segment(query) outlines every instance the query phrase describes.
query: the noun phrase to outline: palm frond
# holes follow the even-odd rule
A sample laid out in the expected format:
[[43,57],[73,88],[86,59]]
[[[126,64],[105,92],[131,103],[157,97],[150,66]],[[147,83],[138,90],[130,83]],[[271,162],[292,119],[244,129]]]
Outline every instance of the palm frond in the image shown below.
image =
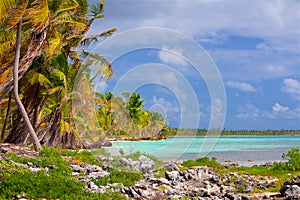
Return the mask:
[[99,2],[98,2],[95,4],[90,5],[89,9],[90,15],[91,17],[96,19],[97,18],[103,18],[104,16],[103,17],[104,7],[104,1],[102,0]]
[[25,11],[28,4],[28,0],[21,0],[13,1],[13,2],[10,0],[3,0],[2,2],[1,0],[0,16],[1,22],[5,22],[3,24],[7,23],[8,24],[12,27],[16,25],[20,20],[23,16]]
[[38,73],[32,70],[28,72],[27,77],[29,77],[29,79],[28,80],[31,85],[35,84],[37,82],[41,84],[42,85],[47,88],[48,87],[52,85],[50,81],[47,77],[40,73]]
[[48,38],[47,42],[46,49],[45,49],[48,55],[51,56],[61,49],[63,43],[62,40],[62,35],[57,31],[56,31]]
[[98,38],[103,38],[103,37],[105,38],[114,34],[117,30],[116,28],[111,28],[113,29],[110,29],[99,34],[93,35],[89,37],[84,39],[81,43],[81,46],[90,46],[88,45],[93,44],[99,41]]
[[46,0],[36,0],[32,3],[32,7],[28,9],[26,14],[26,18],[32,22],[34,26],[37,31],[41,31],[45,26],[47,26],[49,20],[50,10],[49,12],[48,1]]
[[74,10],[79,7],[79,5],[77,1],[75,0],[63,0],[65,1],[61,1],[61,3],[59,7],[54,14],[54,16],[57,16],[64,12],[65,12],[69,11]]
[[1,24],[4,20],[3,19],[8,16],[9,12],[10,13],[9,11],[12,9],[15,2],[15,0],[1,0],[0,3],[0,18]]
[[53,76],[56,77],[63,82],[63,87],[66,88],[67,88],[67,78],[65,74],[61,71],[57,69],[56,68],[53,72]]

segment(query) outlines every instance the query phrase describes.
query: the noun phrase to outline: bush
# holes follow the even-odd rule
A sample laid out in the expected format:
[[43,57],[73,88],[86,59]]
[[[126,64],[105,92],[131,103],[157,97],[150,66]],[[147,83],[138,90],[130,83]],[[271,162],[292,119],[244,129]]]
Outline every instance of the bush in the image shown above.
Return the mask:
[[297,171],[300,170],[300,149],[298,148],[293,148],[285,154],[282,155],[282,158],[289,161],[285,164],[287,164],[287,168],[293,171]]

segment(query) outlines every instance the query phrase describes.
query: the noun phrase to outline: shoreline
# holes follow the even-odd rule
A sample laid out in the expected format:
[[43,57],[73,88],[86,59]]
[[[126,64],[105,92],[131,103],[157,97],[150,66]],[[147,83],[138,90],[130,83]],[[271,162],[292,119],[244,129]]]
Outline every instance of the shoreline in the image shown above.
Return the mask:
[[167,140],[168,138],[185,137],[221,137],[257,137],[281,137],[285,136],[290,137],[300,137],[300,135],[261,135],[257,134],[259,135],[219,135],[215,136],[211,135],[181,135],[169,136],[166,138],[160,139],[142,138],[107,138],[108,141],[113,142],[123,142],[128,141],[133,142],[148,141],[152,141]]

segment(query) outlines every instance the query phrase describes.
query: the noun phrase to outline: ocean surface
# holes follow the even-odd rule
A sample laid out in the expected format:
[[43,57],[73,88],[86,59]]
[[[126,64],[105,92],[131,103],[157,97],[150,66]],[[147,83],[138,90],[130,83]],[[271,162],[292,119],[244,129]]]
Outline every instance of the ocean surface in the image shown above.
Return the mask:
[[116,141],[112,142],[113,146],[106,149],[113,155],[120,155],[119,151],[122,149],[127,155],[131,153],[139,151],[140,152],[153,155],[156,157],[165,161],[180,161],[190,159],[196,159],[203,156],[216,157],[221,162],[229,161],[247,165],[247,163],[251,165],[251,163],[258,164],[261,162],[274,161],[278,161],[282,160],[282,153],[285,153],[292,148],[296,147],[300,148],[300,136],[222,136],[218,137],[202,136],[177,136],[171,137],[165,140],[151,141],[150,140],[144,141]]

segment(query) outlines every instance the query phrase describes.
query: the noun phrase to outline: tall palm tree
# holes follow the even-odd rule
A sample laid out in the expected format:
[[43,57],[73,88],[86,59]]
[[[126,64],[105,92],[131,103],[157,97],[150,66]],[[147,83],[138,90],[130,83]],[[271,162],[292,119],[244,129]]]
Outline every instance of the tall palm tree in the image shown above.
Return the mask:
[[18,90],[18,75],[20,52],[21,36],[22,18],[21,18],[17,26],[16,49],[14,66],[13,70],[14,86],[14,94],[16,102],[19,108],[21,114],[24,120],[31,138],[33,144],[36,151],[38,151],[42,150],[42,147],[33,128],[26,111],[19,97]]

